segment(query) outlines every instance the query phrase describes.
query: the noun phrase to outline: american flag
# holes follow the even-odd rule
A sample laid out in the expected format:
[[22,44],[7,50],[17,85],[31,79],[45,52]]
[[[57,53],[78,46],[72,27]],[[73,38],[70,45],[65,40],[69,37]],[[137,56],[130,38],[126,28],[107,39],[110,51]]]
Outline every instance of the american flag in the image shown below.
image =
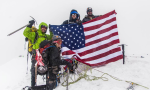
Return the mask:
[[105,64],[119,60],[123,58],[122,53],[120,47],[118,47],[119,42],[119,38],[118,33],[116,19],[116,14],[115,10],[96,18],[87,22],[83,23],[82,24],[82,25],[75,24],[57,25],[50,25],[50,29],[53,31],[54,35],[58,35],[61,36],[63,42],[62,47],[62,53],[63,57],[68,58],[72,58],[72,56],[76,56],[76,59],[81,62],[90,66],[97,66]]

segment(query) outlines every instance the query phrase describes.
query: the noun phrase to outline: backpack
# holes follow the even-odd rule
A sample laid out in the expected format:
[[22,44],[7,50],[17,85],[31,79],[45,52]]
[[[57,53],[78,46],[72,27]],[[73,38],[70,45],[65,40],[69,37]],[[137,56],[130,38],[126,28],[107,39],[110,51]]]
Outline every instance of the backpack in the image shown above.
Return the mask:
[[35,32],[36,34],[35,39],[33,44],[29,38],[28,40],[28,51],[31,55],[32,54],[33,46],[33,45],[36,41],[38,37],[37,28],[33,26],[32,25],[31,32]]
[[47,70],[47,66],[49,62],[47,60],[47,55],[48,55],[45,51],[49,48],[54,47],[56,46],[51,45],[51,41],[45,40],[41,42],[39,47],[41,48],[37,49],[36,48],[36,53],[35,60],[37,60],[37,71],[41,73],[42,74],[44,74]]
[[39,46],[39,51],[42,56],[43,51],[44,53],[45,51],[45,50],[51,46],[51,41],[45,40],[41,42]]

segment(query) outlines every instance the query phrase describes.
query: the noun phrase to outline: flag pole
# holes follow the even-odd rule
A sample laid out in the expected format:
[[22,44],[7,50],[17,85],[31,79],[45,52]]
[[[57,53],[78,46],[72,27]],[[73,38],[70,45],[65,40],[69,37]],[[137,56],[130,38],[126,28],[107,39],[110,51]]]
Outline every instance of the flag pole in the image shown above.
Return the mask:
[[122,44],[122,48],[123,52],[122,50],[123,56],[123,64],[125,64],[125,54],[124,56],[125,53],[124,48],[124,44]]
[[123,64],[125,64],[125,46],[128,46],[126,44],[122,44],[117,46],[122,46],[122,50],[123,58]]

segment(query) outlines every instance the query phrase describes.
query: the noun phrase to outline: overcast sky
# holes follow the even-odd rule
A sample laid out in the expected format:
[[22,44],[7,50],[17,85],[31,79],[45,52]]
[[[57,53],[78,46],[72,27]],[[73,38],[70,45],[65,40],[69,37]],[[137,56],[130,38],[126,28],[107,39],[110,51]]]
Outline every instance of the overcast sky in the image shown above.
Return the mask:
[[20,55],[20,54],[24,54],[24,45],[25,43],[23,33],[24,28],[20,31],[10,36],[6,35],[17,29],[27,24],[29,20],[31,20],[32,19],[28,16],[33,16],[37,21],[38,24],[42,22],[46,22],[48,24],[58,25],[62,24],[63,21],[69,19],[69,14],[72,9],[76,9],[79,13],[81,17],[82,20],[85,15],[86,15],[86,8],[88,7],[92,7],[93,9],[93,14],[96,15],[102,15],[107,13],[113,10],[116,10],[117,14],[117,22],[119,34],[120,42],[122,44],[127,44],[126,50],[126,54],[145,54],[149,53],[150,55],[150,31],[149,33],[150,27],[150,0],[0,0],[0,22],[1,28],[0,39],[1,43],[0,45],[1,57],[1,61],[7,61],[11,58],[13,58]]

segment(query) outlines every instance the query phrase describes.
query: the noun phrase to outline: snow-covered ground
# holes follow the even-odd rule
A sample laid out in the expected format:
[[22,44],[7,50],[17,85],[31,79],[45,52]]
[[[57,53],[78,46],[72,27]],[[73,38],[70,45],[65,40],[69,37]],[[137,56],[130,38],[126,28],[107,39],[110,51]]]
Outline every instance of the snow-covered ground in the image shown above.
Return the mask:
[[[123,61],[121,60],[107,64],[107,65],[92,69],[92,74],[89,70],[87,73],[88,75],[100,77],[105,73],[110,74],[108,75],[105,74],[103,77],[105,78],[92,81],[88,81],[84,79],[82,79],[76,83],[69,85],[69,90],[126,90],[126,89],[129,85],[130,84],[125,81],[131,81],[140,85],[150,88],[150,78],[149,80],[150,74],[150,58],[146,58],[126,57],[126,61],[124,65],[123,66]],[[24,87],[26,86],[30,86],[30,59],[29,62],[29,67],[28,74],[26,74],[27,69],[26,66],[27,66],[26,57],[17,57],[19,58],[15,58],[5,64],[4,63],[1,67],[0,65],[0,84],[1,90],[20,90]],[[137,90],[147,90],[149,89],[136,85],[135,85],[134,89]],[[46,84],[45,83],[42,79],[42,76],[38,76],[38,85],[42,84]],[[54,90],[66,90],[66,87],[61,86],[61,84]],[[119,81],[109,76],[110,75],[117,78],[123,81]],[[109,81],[104,81],[103,79],[106,79]]]

